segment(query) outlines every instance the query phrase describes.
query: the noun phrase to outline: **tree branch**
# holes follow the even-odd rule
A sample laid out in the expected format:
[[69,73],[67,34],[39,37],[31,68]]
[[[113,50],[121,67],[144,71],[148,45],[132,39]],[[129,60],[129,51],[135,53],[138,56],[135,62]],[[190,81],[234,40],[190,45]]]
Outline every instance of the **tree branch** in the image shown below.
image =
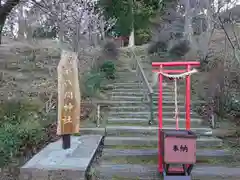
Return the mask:
[[235,33],[234,21],[231,17],[231,11],[229,14],[229,20],[231,24],[231,29],[232,27],[233,34],[235,38],[237,43],[238,49],[240,49],[239,39],[238,38],[236,32]]
[[[47,3],[44,1],[40,1],[43,2],[44,5],[43,5],[35,0],[31,0],[32,3],[36,5],[37,5],[38,8],[45,13],[49,14],[47,13],[49,13],[49,9],[47,7]],[[57,15],[53,12],[51,12],[51,13]]]
[[1,6],[0,11],[0,17],[6,17],[11,11],[14,7],[20,3],[20,0],[8,0],[5,4]]
[[224,26],[223,20],[222,22],[220,15],[218,18],[221,24],[222,29],[223,29],[230,44],[233,49],[235,49],[235,48],[226,30]]

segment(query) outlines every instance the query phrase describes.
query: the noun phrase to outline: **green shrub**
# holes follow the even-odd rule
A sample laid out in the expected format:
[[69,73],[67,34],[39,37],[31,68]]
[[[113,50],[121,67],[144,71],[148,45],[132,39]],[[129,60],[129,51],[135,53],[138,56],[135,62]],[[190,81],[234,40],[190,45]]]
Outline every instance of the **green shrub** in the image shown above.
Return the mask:
[[151,42],[148,49],[148,53],[151,54],[155,54],[153,53],[159,54],[165,52],[167,52],[167,42],[165,42],[161,40],[155,42]]
[[41,118],[38,111],[39,107],[32,102],[29,102],[20,100],[18,101],[13,101],[5,102],[0,104],[0,163],[0,167],[4,166],[11,162],[14,158],[22,154],[27,150],[29,151],[32,147],[36,147],[40,142],[44,140],[47,136],[43,128],[40,123],[39,119]]
[[93,68],[92,70],[87,73],[84,74],[80,79],[80,83],[81,95],[84,97],[98,97],[101,88],[104,81],[104,80],[108,79],[106,80],[114,79],[115,77],[116,70],[115,65],[112,61],[107,61],[101,65],[100,68],[96,69]]
[[109,41],[106,41],[104,45],[102,50],[103,58],[117,59],[119,55],[119,51],[114,41],[111,40],[107,40]]
[[168,52],[174,57],[182,57],[187,54],[188,51],[189,53],[190,47],[190,42],[187,40],[183,39],[181,40],[177,40],[174,44],[169,50]]
[[32,113],[38,114],[39,112],[40,106],[32,101],[16,100],[9,100],[9,101],[1,103],[0,104],[0,122],[1,124],[6,122],[9,123],[14,124],[21,123],[21,121],[25,121],[23,120],[30,118],[28,117],[34,114]]
[[80,85],[81,91],[83,97],[96,97],[99,90],[101,86],[101,84],[104,78],[104,74],[100,72],[92,70],[91,72],[85,73],[81,79]]
[[148,29],[138,29],[135,34],[135,43],[136,45],[140,45],[145,44],[149,42],[151,37],[150,32],[150,30]]
[[110,79],[115,79],[115,75],[116,71],[115,65],[112,61],[108,61],[104,63],[103,63],[101,67],[100,66],[100,71],[105,73],[105,78]]

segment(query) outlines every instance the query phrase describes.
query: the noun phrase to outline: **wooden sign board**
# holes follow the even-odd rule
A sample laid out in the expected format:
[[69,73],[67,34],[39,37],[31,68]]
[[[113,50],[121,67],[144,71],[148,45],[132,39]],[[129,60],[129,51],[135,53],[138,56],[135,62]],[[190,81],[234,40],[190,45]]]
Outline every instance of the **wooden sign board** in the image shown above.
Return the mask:
[[80,101],[81,103],[80,97],[81,99],[79,84],[77,60],[77,54],[73,52],[66,51],[62,51],[61,58],[57,69],[58,75],[58,123],[57,134],[60,135],[64,135],[77,133],[79,132],[80,122]]

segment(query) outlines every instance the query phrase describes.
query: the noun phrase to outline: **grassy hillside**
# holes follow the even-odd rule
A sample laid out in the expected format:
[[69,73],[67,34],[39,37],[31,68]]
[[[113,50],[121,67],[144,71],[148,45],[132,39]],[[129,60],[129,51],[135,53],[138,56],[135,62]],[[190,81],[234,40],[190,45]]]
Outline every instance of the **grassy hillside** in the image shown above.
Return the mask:
[[[28,160],[37,152],[48,143],[57,139],[56,132],[57,108],[56,110],[57,100],[57,66],[60,59],[61,51],[57,43],[50,40],[41,40],[43,41],[31,42],[6,41],[0,47],[0,170],[0,177],[6,177],[7,180],[17,178],[13,176],[18,174],[18,167]],[[82,100],[86,102],[81,105],[81,117],[82,125],[92,124],[95,118],[90,116],[95,116],[95,104],[91,104],[91,100],[104,97],[105,91],[101,92],[101,86],[110,82],[93,68],[97,64],[96,61],[100,61],[101,49],[96,49],[90,48],[79,53],[79,61],[78,66]],[[90,94],[88,88],[93,86],[96,88]]]

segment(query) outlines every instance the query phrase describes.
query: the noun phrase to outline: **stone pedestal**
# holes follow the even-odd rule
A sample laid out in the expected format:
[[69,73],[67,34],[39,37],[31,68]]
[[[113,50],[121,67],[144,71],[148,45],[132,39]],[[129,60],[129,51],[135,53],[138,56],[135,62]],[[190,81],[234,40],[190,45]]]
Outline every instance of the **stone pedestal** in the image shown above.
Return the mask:
[[42,150],[23,166],[20,169],[20,180],[84,180],[86,176],[86,173],[102,141],[103,136],[97,135],[86,135],[82,136],[71,136],[71,148],[66,150],[62,150],[62,141],[61,139],[56,142],[50,144]]

